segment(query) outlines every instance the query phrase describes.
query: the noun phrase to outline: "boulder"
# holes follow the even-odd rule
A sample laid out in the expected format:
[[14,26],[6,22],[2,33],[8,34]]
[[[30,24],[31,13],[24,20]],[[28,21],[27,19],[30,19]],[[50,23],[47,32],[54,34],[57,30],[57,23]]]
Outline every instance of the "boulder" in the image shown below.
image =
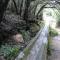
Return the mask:
[[23,38],[21,34],[15,34],[17,35],[13,35],[12,38],[14,40],[18,43],[24,43],[24,42]]
[[0,56],[0,60],[5,60],[3,56]]

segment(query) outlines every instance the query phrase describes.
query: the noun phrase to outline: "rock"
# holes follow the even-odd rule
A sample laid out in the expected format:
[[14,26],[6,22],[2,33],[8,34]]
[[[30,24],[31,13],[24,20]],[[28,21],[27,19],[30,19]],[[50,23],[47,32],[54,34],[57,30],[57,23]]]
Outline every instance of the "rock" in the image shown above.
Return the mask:
[[24,43],[24,42],[23,38],[21,34],[17,34],[12,36],[13,40],[14,40],[18,43],[22,43],[20,42]]
[[35,25],[37,24],[32,24],[30,28],[32,32],[36,32],[40,29],[39,26]]
[[0,56],[0,60],[5,60],[3,56]]

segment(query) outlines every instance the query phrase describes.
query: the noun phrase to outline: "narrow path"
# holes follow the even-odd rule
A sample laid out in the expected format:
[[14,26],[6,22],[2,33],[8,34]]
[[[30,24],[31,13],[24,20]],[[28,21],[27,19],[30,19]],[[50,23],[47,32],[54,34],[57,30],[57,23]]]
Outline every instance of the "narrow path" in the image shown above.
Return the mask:
[[52,39],[52,43],[51,46],[52,50],[51,57],[50,55],[48,60],[60,60],[60,35],[55,37]]
[[48,30],[48,26],[45,25],[43,29],[42,28],[42,32],[41,32],[39,37],[38,38],[31,51],[30,52],[30,53],[27,58],[27,60],[42,60],[42,56],[44,48],[45,43],[46,45],[47,40]]

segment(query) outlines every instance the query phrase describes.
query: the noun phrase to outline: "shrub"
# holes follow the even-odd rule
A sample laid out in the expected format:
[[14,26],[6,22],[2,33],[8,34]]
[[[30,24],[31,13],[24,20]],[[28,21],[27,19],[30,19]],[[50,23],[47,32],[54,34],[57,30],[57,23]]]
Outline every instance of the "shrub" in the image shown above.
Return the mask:
[[17,55],[19,51],[20,47],[16,45],[14,46],[6,45],[2,45],[0,49],[0,55],[3,55],[6,60],[13,60]]
[[30,32],[28,31],[23,30],[19,32],[22,34],[22,35],[26,44],[27,43],[31,40]]
[[58,32],[55,30],[51,28],[49,28],[49,36],[53,37],[54,36],[58,35]]

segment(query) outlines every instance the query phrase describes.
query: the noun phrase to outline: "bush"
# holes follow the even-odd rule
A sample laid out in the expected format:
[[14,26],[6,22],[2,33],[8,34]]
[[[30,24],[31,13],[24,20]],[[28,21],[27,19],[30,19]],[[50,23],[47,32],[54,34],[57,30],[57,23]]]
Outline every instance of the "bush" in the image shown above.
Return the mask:
[[0,55],[5,56],[3,57],[7,60],[13,60],[17,55],[20,49],[20,47],[16,45],[13,46],[9,45],[2,45],[0,49]]
[[23,30],[19,32],[22,34],[22,35],[24,39],[24,42],[27,43],[31,40],[30,32],[28,31]]
[[49,28],[49,36],[53,37],[54,36],[58,35],[58,32],[55,30],[51,28]]

